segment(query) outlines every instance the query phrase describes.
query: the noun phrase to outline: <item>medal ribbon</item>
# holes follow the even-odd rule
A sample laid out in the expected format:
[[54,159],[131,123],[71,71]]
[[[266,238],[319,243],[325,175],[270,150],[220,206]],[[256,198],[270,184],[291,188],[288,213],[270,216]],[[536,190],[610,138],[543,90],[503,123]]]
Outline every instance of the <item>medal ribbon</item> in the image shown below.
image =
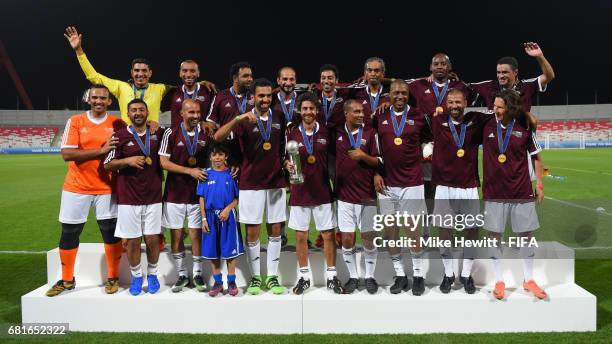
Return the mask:
[[502,132],[501,121],[497,121],[497,137],[499,150],[500,154],[504,154],[507,149],[515,121],[514,118],[510,123],[507,128],[506,136],[504,137],[503,138],[503,143],[502,140]]
[[405,110],[403,112],[401,118],[400,123],[398,126],[397,119],[395,114],[395,110],[392,105],[391,107],[390,116],[394,131],[396,137],[401,137],[401,135],[405,126],[408,112],[410,107],[406,106]]
[[286,122],[290,122],[292,120],[296,98],[296,95],[294,91],[291,98],[291,100],[289,109],[288,111],[283,98],[282,96],[281,98],[281,93],[280,91],[277,95],[283,112],[285,116]]
[[448,124],[452,135],[457,146],[457,147],[461,149],[464,143],[466,130],[466,124],[462,123],[461,124],[460,134],[458,135],[454,124],[452,120],[450,115],[448,118]]
[[436,99],[436,102],[438,106],[441,106],[445,96],[448,89],[449,84],[449,80],[447,80],[441,92],[438,91],[438,87],[436,83],[434,82],[432,82],[432,88],[433,88]]
[[325,113],[326,122],[329,121],[336,103],[336,92],[335,90],[330,104],[328,108],[328,101],[326,96],[322,93],[323,107],[324,115]]
[[148,127],[146,127],[145,142],[144,146],[135,128],[131,125],[130,124],[130,129],[134,138],[144,155],[148,157],[150,154],[150,132]]
[[247,102],[247,94],[243,95],[242,100],[243,101],[239,101],[239,100],[235,93],[232,86],[231,88],[230,86],[230,92],[234,98],[236,102],[239,109],[240,113],[241,114],[246,112]]
[[199,129],[198,131],[198,126],[195,127],[195,132],[193,142],[190,139],[187,131],[185,127],[183,122],[182,121],[180,125],[183,137],[186,143],[186,146],[189,156],[194,156],[196,152],[198,139]]
[[[147,84],[147,87],[140,89],[141,91],[140,99],[143,100],[144,100],[145,93],[149,86]],[[137,97],[137,90],[139,90],[134,84],[132,85],[133,89],[133,94],[135,100]]]
[[257,118],[257,122],[259,129],[261,135],[264,141],[264,142],[268,142],[270,138],[271,133],[272,119],[272,112],[270,108],[268,111],[268,118],[266,128],[264,128],[260,115],[257,111],[255,107],[253,110]]
[[381,84],[381,86],[375,98],[372,97],[368,87],[366,85],[366,91],[367,91],[370,103],[370,108],[371,106],[372,113],[375,113],[380,99],[380,94],[381,96],[383,89]]
[[190,97],[189,94],[188,94],[184,85],[182,86],[183,94],[183,100],[189,98],[193,100],[196,100],[200,88],[199,84],[196,83],[196,86],[194,91],[192,95]]
[[349,140],[350,144],[353,149],[358,149],[361,145],[361,141],[363,133],[363,127],[361,126],[359,127],[356,141],[354,137],[353,138],[353,134],[349,131],[347,126],[345,124],[345,129],[348,135]]
[[303,123],[301,123],[299,127],[304,143],[306,150],[309,155],[313,155],[314,149],[314,139],[315,135],[318,130],[318,123],[315,124],[315,128],[313,129],[312,142],[310,140],[303,125]]

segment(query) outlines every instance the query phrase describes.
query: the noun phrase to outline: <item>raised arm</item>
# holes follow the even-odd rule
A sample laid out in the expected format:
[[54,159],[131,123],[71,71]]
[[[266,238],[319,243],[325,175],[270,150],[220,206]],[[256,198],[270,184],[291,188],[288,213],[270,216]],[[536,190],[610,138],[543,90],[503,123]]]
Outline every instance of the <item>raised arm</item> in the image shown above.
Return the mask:
[[66,28],[64,35],[75,52],[77,56],[77,59],[88,81],[89,81],[93,84],[101,84],[107,87],[114,96],[118,97],[120,85],[125,82],[118,80],[112,79],[98,73],[91,64],[86,56],[82,47],[82,34],[79,34],[76,27],[71,26]]
[[525,51],[529,56],[536,58],[540,66],[542,73],[539,77],[542,88],[544,88],[546,84],[553,80],[555,78],[555,74],[553,69],[551,65],[545,57],[541,49],[537,43],[533,42],[524,43]]
[[214,135],[215,141],[222,141],[226,139],[230,134],[237,124],[243,120],[248,119],[250,123],[254,123],[258,120],[250,110],[249,112],[236,116],[235,119],[230,121],[218,129]]

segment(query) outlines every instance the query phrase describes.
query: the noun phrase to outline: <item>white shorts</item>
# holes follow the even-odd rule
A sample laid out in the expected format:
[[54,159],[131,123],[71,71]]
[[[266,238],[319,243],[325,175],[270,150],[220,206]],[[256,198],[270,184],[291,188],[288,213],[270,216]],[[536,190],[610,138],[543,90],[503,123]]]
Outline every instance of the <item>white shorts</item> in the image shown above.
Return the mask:
[[308,231],[311,219],[311,217],[314,219],[316,230],[323,231],[332,229],[336,227],[336,223],[333,208],[331,203],[314,206],[291,206],[288,225],[289,227],[299,231]]
[[374,205],[366,205],[349,203],[338,200],[337,205],[338,217],[338,227],[341,232],[355,232],[357,227],[362,233],[373,231],[374,217],[377,213],[377,207]]
[[424,198],[424,185],[418,185],[416,186],[401,188],[403,187],[387,187],[384,195],[378,192],[377,196],[379,201],[380,211],[381,215],[392,215],[398,213],[396,212],[418,215],[427,214],[426,204]]
[[[473,218],[480,214],[480,203],[478,191],[477,187],[471,188],[458,188],[441,185],[437,185],[435,195],[435,204],[433,214],[442,216],[471,215]],[[452,226],[446,225],[435,224],[440,226],[438,227],[447,228],[452,228]]]
[[484,204],[485,211],[484,222],[484,228],[489,231],[499,233],[504,233],[508,217],[510,217],[512,232],[517,233],[528,232],[533,231],[539,228],[539,221],[535,206],[535,201],[524,203],[515,203],[501,202],[485,201]]
[[97,220],[102,220],[114,218],[117,218],[117,209],[116,198],[114,194],[106,194],[98,195],[82,194],[66,191],[62,191],[59,218],[59,222],[66,224],[78,224],[87,222],[87,217],[92,206]]
[[184,226],[185,218],[187,218],[187,228],[191,228],[200,229],[202,225],[201,214],[199,204],[181,204],[165,202],[163,204],[162,226],[168,229],[182,229]]
[[142,237],[144,235],[154,235],[162,233],[161,232],[162,203],[154,203],[156,204],[142,205],[118,205],[118,215],[115,233],[115,237],[129,239]]
[[276,188],[278,189],[255,190],[239,190],[239,222],[246,224],[259,224],[263,223],[263,215],[265,210],[267,217],[266,222],[270,224],[283,222],[286,221],[287,212],[286,211],[286,192],[285,188]]

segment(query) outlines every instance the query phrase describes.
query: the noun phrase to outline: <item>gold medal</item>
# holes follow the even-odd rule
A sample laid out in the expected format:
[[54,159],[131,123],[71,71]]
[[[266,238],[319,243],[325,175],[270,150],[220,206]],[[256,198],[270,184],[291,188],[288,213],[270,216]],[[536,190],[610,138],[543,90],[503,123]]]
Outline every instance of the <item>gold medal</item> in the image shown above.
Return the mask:
[[272,144],[269,142],[265,142],[263,145],[263,149],[267,151],[268,151],[272,148]]
[[504,154],[499,154],[498,159],[499,162],[503,164],[504,163],[506,162],[506,155]]
[[148,155],[145,159],[145,163],[148,165],[152,165],[153,162],[151,157],[149,156]]
[[196,158],[192,156],[190,156],[187,161],[190,166],[195,166],[197,162]]
[[394,140],[395,145],[399,145],[398,146],[402,144],[403,140],[401,138],[397,137]]
[[439,114],[443,113],[444,110],[442,106],[438,106],[439,107],[436,107],[435,111],[437,111],[435,112]]
[[316,157],[313,155],[309,155],[307,159],[307,162],[310,164],[314,164],[316,161]]
[[458,149],[456,154],[458,155],[456,156],[460,158],[463,157],[465,153],[464,149]]

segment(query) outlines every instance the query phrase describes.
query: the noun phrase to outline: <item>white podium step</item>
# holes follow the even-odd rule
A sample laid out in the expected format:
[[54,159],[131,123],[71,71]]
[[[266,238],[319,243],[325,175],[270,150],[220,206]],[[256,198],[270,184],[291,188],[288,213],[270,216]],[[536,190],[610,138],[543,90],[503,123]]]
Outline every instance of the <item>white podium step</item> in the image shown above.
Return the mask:
[[[534,275],[539,284],[559,284],[574,283],[574,258],[573,250],[556,242],[540,242],[536,254],[534,266]],[[102,284],[106,279],[107,271],[103,245],[99,244],[84,243],[80,245],[75,266],[75,274],[78,286],[93,286]],[[280,284],[293,286],[297,279],[297,259],[292,246],[281,253],[279,269],[280,273]],[[522,262],[516,249],[505,249],[503,265],[504,269],[504,277],[507,283],[512,284],[521,282],[523,278]],[[427,250],[424,267],[427,272],[426,284],[440,285],[443,274],[443,267],[438,250]],[[178,279],[171,253],[166,249],[160,256],[158,264],[158,277],[162,285],[171,285]],[[393,283],[394,272],[388,252],[380,250],[375,275],[380,285],[389,285]],[[325,286],[325,260],[321,250],[311,250],[309,257],[312,274],[311,281],[317,286]],[[476,284],[485,285],[493,280],[494,276],[489,259],[476,259],[472,271]],[[61,266],[58,248],[47,252],[47,282],[49,286],[61,278]],[[251,275],[245,255],[238,258],[237,281],[238,286],[246,286]],[[120,272],[120,282],[127,285],[131,279],[127,258],[124,253],[121,261]],[[338,250],[336,264],[340,280],[345,281],[349,276],[340,250]],[[412,265],[409,252],[402,252],[406,274],[411,275]],[[363,278],[365,269],[362,252],[357,252],[357,260],[360,264],[358,271]],[[212,282],[210,263],[205,261],[203,265],[204,276]],[[266,251],[261,254],[261,273],[266,274]],[[144,272],[146,273],[146,256],[143,245],[141,260]],[[188,271],[191,271],[191,252],[187,250]],[[457,277],[460,271],[456,268]],[[223,267],[225,274],[225,263]]]
[[174,295],[166,285],[156,295],[145,294],[135,297],[124,289],[113,295],[106,295],[100,286],[80,287],[52,299],[44,295],[47,285],[22,296],[22,322],[27,323],[68,323],[71,331],[151,332],[164,333],[258,333],[262,334],[321,333],[453,333],[555,331],[596,331],[596,298],[575,284],[543,285],[549,295],[549,300],[537,300],[512,284],[507,284],[507,301],[492,300],[490,287],[484,287],[471,296],[459,289],[445,295],[440,293],[436,286],[429,286],[424,295],[417,298],[410,293],[393,295],[383,288],[375,295],[369,295],[365,290],[349,295],[335,295],[323,288],[311,288],[303,296],[265,294],[257,296],[239,294],[236,298],[226,295],[214,298],[191,289]]

